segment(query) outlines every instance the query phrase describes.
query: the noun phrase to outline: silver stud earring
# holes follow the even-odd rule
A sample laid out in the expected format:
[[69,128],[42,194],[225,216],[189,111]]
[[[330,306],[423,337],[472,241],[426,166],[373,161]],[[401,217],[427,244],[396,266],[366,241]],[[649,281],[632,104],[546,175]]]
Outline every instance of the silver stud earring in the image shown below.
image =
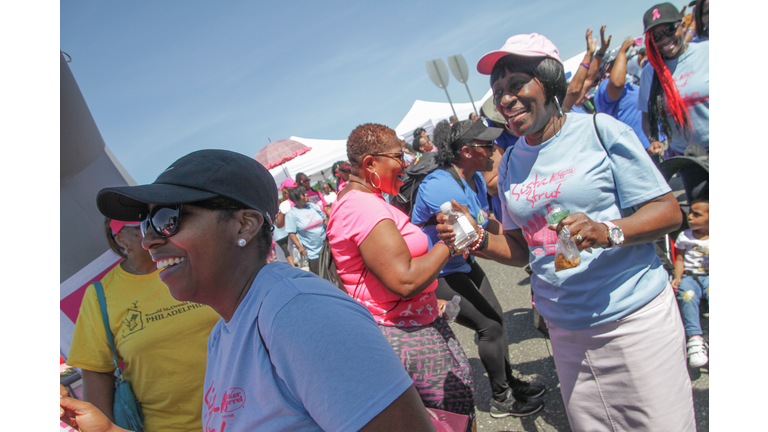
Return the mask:
[[246,244],[246,240],[241,238],[242,239],[239,239],[237,243],[239,247],[244,247]]
[[471,158],[471,155],[467,154],[464,156],[467,158]]

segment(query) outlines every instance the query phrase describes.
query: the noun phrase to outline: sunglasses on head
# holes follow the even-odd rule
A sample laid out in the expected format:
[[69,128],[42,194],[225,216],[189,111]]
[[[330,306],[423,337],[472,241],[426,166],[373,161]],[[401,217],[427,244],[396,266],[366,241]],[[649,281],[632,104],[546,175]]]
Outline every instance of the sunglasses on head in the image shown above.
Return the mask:
[[678,28],[681,24],[681,22],[671,24],[667,25],[664,29],[654,32],[653,35],[654,41],[658,42],[659,41],[665,38],[674,36]]
[[151,226],[155,234],[162,238],[167,238],[173,236],[178,232],[180,224],[182,204],[175,204],[171,205],[159,205],[152,208],[146,217],[140,222],[141,235],[145,236]]

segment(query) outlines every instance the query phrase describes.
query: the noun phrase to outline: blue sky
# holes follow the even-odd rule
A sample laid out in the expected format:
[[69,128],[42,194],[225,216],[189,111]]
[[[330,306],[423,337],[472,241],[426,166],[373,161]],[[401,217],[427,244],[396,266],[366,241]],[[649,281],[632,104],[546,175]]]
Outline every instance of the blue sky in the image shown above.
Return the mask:
[[[244,1],[210,2],[196,1],[129,2],[73,1],[60,2],[60,48],[73,58],[69,65],[107,145],[139,184],[150,182],[174,160],[196,149],[224,148],[252,156],[269,142],[294,136],[321,139],[345,139],[356,125],[373,121],[395,128],[416,99],[446,102],[445,93],[428,79],[424,61],[462,53],[471,72],[468,84],[473,97],[479,100],[488,90],[488,77],[476,73],[476,62],[484,53],[498,48],[513,34],[537,32],[553,40],[564,60],[584,50],[586,27],[592,27],[597,38],[602,23],[613,36],[611,48],[619,47],[625,37],[642,35],[642,14],[656,1],[463,1],[378,2],[302,1],[268,2]],[[447,89],[454,103],[470,102],[464,85],[452,78]]]

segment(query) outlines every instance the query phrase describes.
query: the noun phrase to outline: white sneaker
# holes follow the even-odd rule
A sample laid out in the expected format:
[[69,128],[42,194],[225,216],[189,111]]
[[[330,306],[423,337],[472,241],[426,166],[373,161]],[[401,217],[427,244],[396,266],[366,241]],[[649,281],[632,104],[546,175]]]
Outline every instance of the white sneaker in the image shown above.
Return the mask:
[[703,337],[697,336],[689,339],[687,343],[687,353],[689,365],[693,368],[698,368],[708,364],[708,346]]

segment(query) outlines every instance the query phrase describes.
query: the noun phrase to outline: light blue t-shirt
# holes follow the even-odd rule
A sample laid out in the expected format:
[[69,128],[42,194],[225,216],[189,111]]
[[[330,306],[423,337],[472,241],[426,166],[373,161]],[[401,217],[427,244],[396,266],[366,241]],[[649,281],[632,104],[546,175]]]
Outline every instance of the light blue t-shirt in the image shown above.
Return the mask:
[[594,98],[595,106],[598,112],[605,113],[632,127],[643,146],[646,150],[650,146],[650,142],[646,136],[642,128],[642,111],[637,109],[637,101],[639,93],[639,86],[626,82],[618,100],[614,101],[608,95],[607,87],[609,83],[609,79],[605,79],[599,85]]
[[[418,225],[429,220],[432,215],[441,211],[440,207],[443,203],[448,202],[452,199],[463,205],[467,206],[471,215],[475,217],[477,223],[485,228],[487,226],[490,208],[487,199],[487,189],[483,176],[479,173],[475,173],[473,179],[478,190],[477,194],[471,189],[465,180],[461,179],[464,186],[464,191],[448,171],[437,169],[425,177],[420,185],[413,209],[411,219],[414,224]],[[440,272],[440,276],[458,272],[468,273],[472,268],[460,254],[449,260]],[[429,236],[429,248],[439,241],[435,224],[421,228]]]
[[326,228],[323,222],[326,218],[325,213],[316,205],[308,202],[305,208],[294,207],[286,213],[284,230],[289,233],[296,233],[301,243],[307,251],[307,259],[315,259],[319,258],[319,254],[326,236]]
[[209,338],[203,398],[203,429],[229,432],[262,431],[357,431],[398,398],[413,382],[404,369],[401,362],[366,308],[328,282],[308,272],[294,268],[284,263],[273,263],[263,267],[229,322],[219,321],[213,329]]
[[[688,139],[675,127],[673,117],[667,116],[673,132],[670,142],[670,148],[682,155],[689,144],[697,144],[708,149],[709,131],[709,41],[704,41],[697,43],[689,43],[687,49],[681,56],[674,60],[664,61],[670,71],[686,106],[694,130]],[[654,70],[649,62],[643,69],[640,86],[640,92],[637,103],[637,109],[648,113],[648,103]]]
[[559,326],[569,329],[583,329],[622,318],[650,301],[665,288],[668,277],[651,243],[607,249],[595,248],[591,252],[580,252],[581,263],[577,267],[555,272],[554,262],[557,238],[555,231],[549,229],[545,219],[548,204],[558,204],[572,214],[581,212],[595,221],[609,221],[621,218],[621,208],[629,208],[665,194],[671,190],[629,126],[604,114],[598,114],[598,128],[611,155],[610,161],[595,132],[592,115],[569,113],[561,130],[551,139],[537,146],[529,146],[524,137],[504,155],[499,167],[498,183],[503,206],[503,230],[521,229],[528,245],[530,265],[534,273],[531,283],[537,308],[546,319]]

